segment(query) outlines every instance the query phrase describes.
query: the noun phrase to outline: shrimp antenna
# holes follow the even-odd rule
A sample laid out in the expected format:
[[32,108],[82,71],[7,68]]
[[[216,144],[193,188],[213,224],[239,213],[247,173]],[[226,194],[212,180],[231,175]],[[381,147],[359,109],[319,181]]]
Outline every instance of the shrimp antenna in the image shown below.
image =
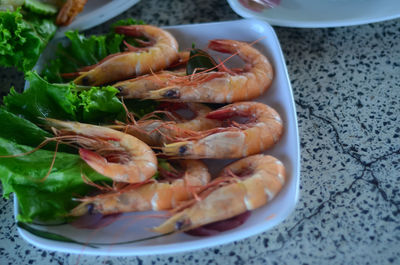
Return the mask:
[[131,123],[128,121],[130,121],[134,124],[136,125],[136,121],[135,116],[139,116],[134,113],[129,111],[124,101],[124,99],[125,98],[121,97],[121,102],[124,109],[126,113],[126,119],[127,123]]
[[27,152],[22,153],[13,155],[8,155],[0,156],[0,158],[10,158],[22,156],[28,155],[37,151],[50,142],[54,140],[51,138],[47,138],[38,145],[38,146],[31,150]]
[[54,166],[55,161],[58,150],[59,142],[60,141],[56,141],[56,145],[53,158],[49,169],[47,173],[43,178],[39,180],[39,182],[43,182],[47,179],[51,172]]
[[[218,68],[221,64],[222,65],[229,60],[235,56],[239,54],[239,51],[236,51],[236,52],[227,57],[226,59],[221,61],[220,63],[213,67],[205,70],[198,73],[196,74],[199,74],[211,71]],[[266,38],[268,36],[263,36],[248,44],[251,46],[252,46],[257,43]]]

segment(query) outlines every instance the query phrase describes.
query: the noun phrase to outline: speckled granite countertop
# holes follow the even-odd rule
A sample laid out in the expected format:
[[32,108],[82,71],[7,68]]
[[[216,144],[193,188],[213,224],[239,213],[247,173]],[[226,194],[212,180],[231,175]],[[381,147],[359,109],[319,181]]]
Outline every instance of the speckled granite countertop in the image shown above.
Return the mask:
[[[223,246],[179,254],[113,258],[73,255],[41,250],[27,243],[18,235],[13,219],[12,200],[0,200],[0,264],[134,264],[342,264],[400,264],[400,258],[400,83],[400,19],[385,22],[353,27],[326,29],[295,29],[275,27],[284,52],[296,103],[301,143],[301,189],[300,200],[293,214],[283,223],[271,230],[253,237]],[[138,18],[159,26],[240,19],[224,1],[161,1],[150,0],[141,2],[113,20],[91,30],[96,33],[105,32],[112,21],[127,17]],[[19,88],[23,86],[22,76],[11,70],[0,69],[0,89],[8,88],[12,84]]]

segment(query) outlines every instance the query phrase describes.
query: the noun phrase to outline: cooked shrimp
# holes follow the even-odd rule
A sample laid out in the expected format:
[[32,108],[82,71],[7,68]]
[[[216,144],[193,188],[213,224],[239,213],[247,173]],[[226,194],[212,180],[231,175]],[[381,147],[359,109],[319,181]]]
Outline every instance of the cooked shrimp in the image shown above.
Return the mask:
[[[184,231],[190,230],[203,225],[230,218],[249,210],[253,210],[262,206],[269,202],[277,195],[284,185],[286,177],[285,173],[285,169],[281,161],[271,156],[264,155],[260,154],[247,157],[233,163],[224,168],[219,177],[209,184],[209,189],[204,190],[198,194],[201,200],[193,200],[187,204],[186,208],[172,216],[165,222],[153,230],[160,233]],[[212,183],[218,183],[214,186],[211,186]]]
[[74,80],[74,83],[84,85],[91,85],[93,86],[122,80],[136,76],[158,71],[167,67],[179,59],[178,50],[178,43],[172,35],[166,31],[156,27],[148,25],[132,25],[130,26],[120,26],[115,28],[115,32],[118,33],[136,37],[144,36],[151,40],[152,46],[145,48],[136,48],[129,46],[130,51],[124,52],[117,54],[113,54],[102,61],[92,69],[87,72],[82,73],[79,77]]
[[273,76],[273,69],[267,58],[260,52],[247,43],[231,40],[212,40],[209,44],[209,48],[220,52],[233,54],[237,53],[240,58],[247,63],[242,72],[235,71],[223,72],[204,72],[191,75],[184,79],[180,78],[180,82],[175,82],[169,86],[161,89],[150,91],[148,98],[152,99],[175,100],[189,102],[229,103],[247,100],[255,98],[261,95],[268,89],[272,82]]
[[63,6],[62,7],[57,16],[56,21],[57,25],[64,26],[65,26],[69,25],[78,14],[83,10],[87,0],[67,0]]
[[[256,102],[240,102],[225,106],[209,113],[206,118],[221,120],[228,122],[229,127],[217,128],[202,132],[202,136],[184,141],[168,144],[162,148],[163,153],[168,156],[197,159],[202,158],[238,158],[243,157],[261,152],[273,146],[280,139],[283,129],[282,121],[278,113],[270,107],[264,104]],[[229,120],[235,117],[246,118],[245,123],[240,124],[233,120]]]
[[[151,146],[160,146],[166,143],[172,142],[185,137],[197,135],[197,132],[219,127],[221,123],[219,120],[206,118],[207,114],[212,110],[208,106],[198,103],[168,103],[164,105],[167,106],[166,111],[169,115],[168,116],[175,119],[171,121],[167,121],[158,119],[142,119],[133,124],[112,126],[112,128],[123,131],[136,137]],[[193,117],[188,118],[178,117],[178,114],[172,112],[180,109],[185,110],[189,110],[193,113]]]
[[157,160],[155,155],[151,148],[138,139],[132,136],[109,128],[75,122],[68,122],[51,119],[47,119],[49,125],[52,126],[56,135],[55,140],[59,140],[65,143],[74,145],[80,147],[79,154],[84,161],[97,172],[116,181],[134,183],[145,181],[153,176],[157,170]]
[[[103,194],[92,197],[87,197],[82,199],[83,202],[71,211],[71,216],[79,216],[85,214],[89,208],[97,213],[106,214],[137,211],[160,210],[167,210],[175,207],[181,202],[192,198],[192,195],[209,182],[210,176],[206,165],[202,162],[198,160],[184,160],[179,162],[183,169],[183,177],[177,178],[173,178],[170,180],[155,180],[135,188]],[[159,164],[160,179],[165,175],[167,176],[180,174],[174,170],[167,171]]]
[[147,97],[149,91],[159,89],[165,87],[175,79],[182,76],[186,75],[186,70],[180,70],[178,71],[164,71],[154,74],[143,75],[138,77],[117,83],[112,85],[120,91],[119,96],[123,96],[125,98],[136,98],[141,99]]
[[189,59],[190,53],[186,51],[178,52],[179,59],[174,65],[170,66],[174,70],[167,71],[163,71],[156,73],[139,76],[135,78],[119,82],[113,85],[116,88],[120,91],[119,96],[123,96],[125,98],[137,98],[139,99],[146,98],[148,94],[148,91],[159,89],[168,86],[168,84],[173,83],[173,80],[186,75],[186,69],[182,68],[186,63]]

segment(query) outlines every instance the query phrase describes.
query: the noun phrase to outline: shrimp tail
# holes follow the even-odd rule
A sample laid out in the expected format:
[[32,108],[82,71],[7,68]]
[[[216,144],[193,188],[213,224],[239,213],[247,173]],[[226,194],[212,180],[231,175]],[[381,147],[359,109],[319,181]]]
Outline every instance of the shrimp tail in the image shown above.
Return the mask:
[[231,108],[228,107],[216,110],[215,110],[211,112],[206,115],[206,118],[210,119],[223,120],[229,118],[231,118],[235,116],[235,111]]
[[80,148],[79,151],[80,157],[91,167],[96,169],[96,171],[99,170],[98,172],[104,172],[107,165],[107,160],[103,157],[95,152],[82,148]]
[[125,26],[119,26],[115,27],[115,33],[133,37],[138,37],[143,35],[141,30],[137,26],[127,25]]
[[208,48],[222,53],[235,53],[237,50],[238,49],[234,46],[230,40],[218,39],[213,40],[209,41]]

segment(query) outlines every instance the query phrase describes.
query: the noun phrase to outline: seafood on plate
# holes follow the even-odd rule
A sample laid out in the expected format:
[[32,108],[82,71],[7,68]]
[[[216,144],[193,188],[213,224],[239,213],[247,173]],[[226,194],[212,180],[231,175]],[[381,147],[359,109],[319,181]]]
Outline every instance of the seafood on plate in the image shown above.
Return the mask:
[[210,40],[208,48],[222,53],[237,54],[246,64],[243,69],[229,69],[225,67],[220,67],[220,72],[215,72],[205,71],[182,77],[176,77],[168,82],[164,88],[148,91],[147,98],[158,100],[173,100],[187,102],[226,103],[249,100],[257,97],[263,94],[270,86],[272,82],[274,74],[273,69],[268,59],[259,51],[247,43],[233,40]]
[[67,0],[61,8],[58,14],[56,19],[56,23],[60,26],[65,26],[69,25],[80,12],[82,12],[87,2],[87,0]]
[[[199,132],[218,127],[222,124],[219,120],[206,118],[207,114],[211,112],[211,109],[206,105],[198,103],[166,103],[161,106],[162,110],[151,113],[145,116],[141,119],[131,124],[123,124],[112,126],[110,127],[132,135],[153,147],[176,141],[183,138],[198,135]],[[184,117],[177,112],[180,110],[189,111],[191,115],[190,117]],[[154,115],[159,114],[164,114],[169,120],[162,119]]]
[[115,28],[115,33],[123,34],[132,37],[144,37],[149,39],[149,41],[137,40],[146,47],[134,47],[126,43],[128,51],[109,55],[97,64],[90,67],[85,67],[86,72],[80,72],[78,77],[74,81],[75,84],[90,86],[96,86],[109,83],[127,79],[132,77],[159,71],[172,65],[181,59],[178,52],[178,44],[174,37],[169,32],[157,27],[149,25],[132,25],[128,26],[119,26]]
[[126,98],[134,98],[141,99],[147,97],[149,91],[160,89],[166,86],[171,83],[173,84],[175,79],[178,80],[186,75],[186,71],[185,69],[177,71],[162,71],[154,74],[150,74],[139,76],[135,78],[119,82],[112,85],[120,91],[119,96]]
[[169,66],[167,70],[161,71],[160,72],[142,75],[134,78],[118,82],[112,85],[120,91],[119,95],[120,97],[142,99],[148,97],[148,92],[154,90],[160,89],[176,82],[181,82],[186,75],[186,71],[185,67],[190,57],[190,52],[186,51],[180,51],[178,54],[179,59],[173,64]]
[[[254,102],[238,102],[223,107],[207,114],[205,118],[220,120],[227,124],[227,127],[221,127],[208,130],[202,132],[197,136],[185,140],[164,145],[162,149],[163,154],[168,156],[191,159],[210,158],[223,159],[244,157],[250,155],[262,152],[271,147],[278,142],[283,132],[283,123],[278,113],[272,108],[262,103]],[[234,118],[244,119],[241,123]]]
[[161,225],[152,229],[156,232],[165,234],[172,232],[177,232],[190,230],[201,226],[233,217],[243,213],[260,207],[270,202],[281,190],[286,180],[285,168],[282,162],[271,156],[260,154],[247,157],[234,162],[224,168],[218,178],[214,179],[211,183],[198,194],[199,199],[193,199],[180,207],[176,208],[172,211],[173,215]]
[[61,121],[47,118],[47,125],[51,126],[56,136],[54,140],[79,147],[79,154],[84,161],[97,172],[116,181],[122,182],[135,183],[142,182],[152,177],[157,172],[157,159],[152,149],[143,142],[131,135],[105,127],[75,122]]
[[167,165],[173,169],[165,169],[161,162],[159,165],[159,180],[152,179],[138,186],[129,187],[124,189],[110,192],[91,197],[86,197],[79,200],[84,201],[70,212],[71,216],[80,216],[85,214],[90,209],[96,213],[100,213],[104,215],[117,213],[139,211],[144,211],[155,210],[153,211],[168,210],[174,208],[181,202],[193,198],[193,196],[199,189],[207,184],[210,180],[210,176],[207,166],[199,160],[182,160],[173,162],[171,160]]

